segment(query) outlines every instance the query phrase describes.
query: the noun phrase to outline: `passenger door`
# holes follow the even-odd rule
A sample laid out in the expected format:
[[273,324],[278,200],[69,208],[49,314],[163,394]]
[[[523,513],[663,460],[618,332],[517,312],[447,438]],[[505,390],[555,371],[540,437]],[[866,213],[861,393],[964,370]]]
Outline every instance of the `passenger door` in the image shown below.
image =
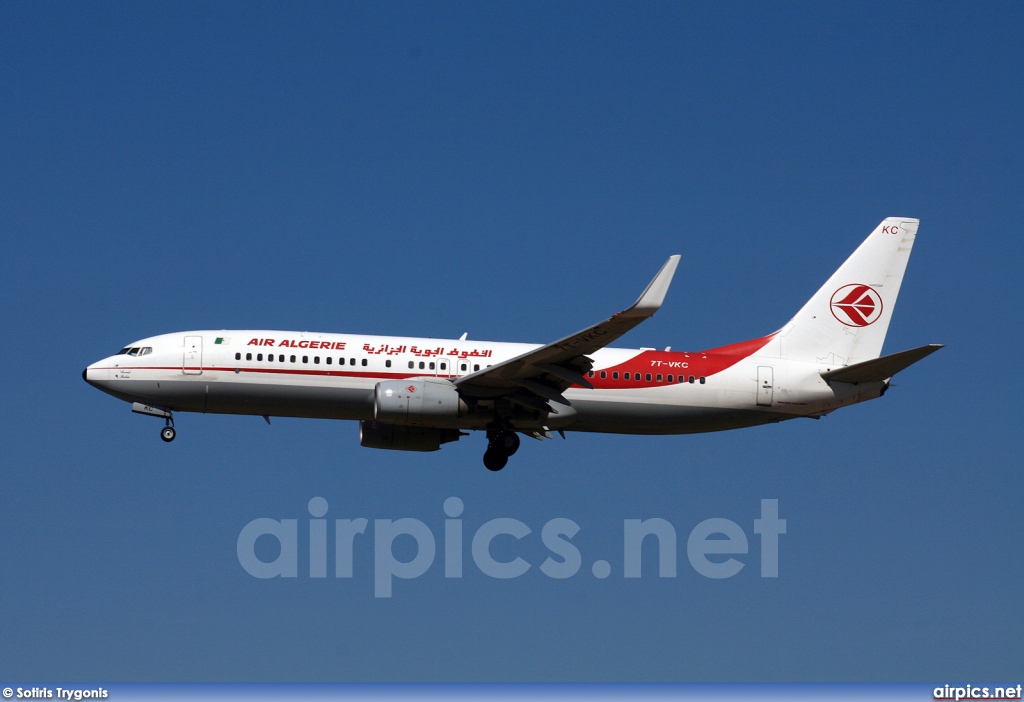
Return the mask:
[[198,375],[202,374],[202,336],[185,336],[184,341],[183,366],[183,374]]

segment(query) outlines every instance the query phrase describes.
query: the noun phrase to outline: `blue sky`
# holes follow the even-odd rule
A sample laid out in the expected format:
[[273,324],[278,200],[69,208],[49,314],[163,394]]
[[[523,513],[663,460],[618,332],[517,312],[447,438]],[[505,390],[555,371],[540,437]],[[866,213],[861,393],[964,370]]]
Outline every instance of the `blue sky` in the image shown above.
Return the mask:
[[[1024,510],[1018,442],[1024,139],[1021,4],[343,3],[4,3],[0,8],[0,277],[9,368],[0,398],[4,445],[0,548],[0,678],[28,680],[973,680],[1019,674],[1023,651]],[[423,455],[360,449],[354,422],[181,415],[174,444],[159,441],[159,424],[81,382],[81,368],[140,337],[190,328],[268,328],[546,342],[629,305],[669,253],[684,256],[665,307],[621,344],[697,350],[762,335],[781,326],[885,216],[923,220],[885,350],[945,342],[947,348],[900,375],[886,397],[824,418],[712,435],[665,437],[579,435],[525,446],[500,475],[482,468],[480,435]],[[420,519],[442,539],[445,498],[462,498],[466,534],[492,518],[515,517],[534,531],[517,545],[496,542],[496,556],[524,556],[534,567],[519,579],[493,580],[467,564],[465,578],[445,580],[440,557],[423,577],[396,583],[394,598],[374,598],[372,548],[357,549],[354,578],[256,580],[239,567],[234,545],[244,524],[261,517],[306,519],[314,495],[329,501],[327,518]],[[707,518],[731,518],[751,539],[743,571],[726,581],[703,578],[685,560],[686,535]],[[623,519],[666,518],[679,532],[679,575],[659,580],[653,549],[646,552],[642,579],[622,578]],[[566,581],[543,576],[540,528],[557,516],[576,521],[584,568]],[[789,531],[781,538],[779,579],[759,578],[753,525],[762,499],[776,499]],[[599,558],[612,563],[612,577],[599,581],[589,568]]]

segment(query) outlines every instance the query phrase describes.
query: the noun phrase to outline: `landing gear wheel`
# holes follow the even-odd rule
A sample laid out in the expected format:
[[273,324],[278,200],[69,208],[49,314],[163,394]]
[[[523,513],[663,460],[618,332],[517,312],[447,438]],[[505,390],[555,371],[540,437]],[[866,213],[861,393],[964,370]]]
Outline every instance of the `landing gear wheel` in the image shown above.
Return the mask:
[[507,456],[511,456],[515,454],[520,445],[520,440],[518,434],[512,431],[503,431],[497,436],[492,445],[497,447]]
[[483,459],[484,464],[487,469],[491,471],[499,471],[505,467],[508,461],[508,456],[499,449],[490,446],[485,452]]
[[165,442],[170,442],[174,440],[176,436],[176,430],[171,426],[165,426],[161,431],[161,439]]

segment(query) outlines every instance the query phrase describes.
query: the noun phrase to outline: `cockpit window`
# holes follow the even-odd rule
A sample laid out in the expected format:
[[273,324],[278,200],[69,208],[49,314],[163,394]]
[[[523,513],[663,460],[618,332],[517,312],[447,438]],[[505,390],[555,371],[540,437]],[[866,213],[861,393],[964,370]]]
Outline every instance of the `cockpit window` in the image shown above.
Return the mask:
[[119,351],[116,355],[142,356],[147,355],[152,353],[152,347],[125,347]]

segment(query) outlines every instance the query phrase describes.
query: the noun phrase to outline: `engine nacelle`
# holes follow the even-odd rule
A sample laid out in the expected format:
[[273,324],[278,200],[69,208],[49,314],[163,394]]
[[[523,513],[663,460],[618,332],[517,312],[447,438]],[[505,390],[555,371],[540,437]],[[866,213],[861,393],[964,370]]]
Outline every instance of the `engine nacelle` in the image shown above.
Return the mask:
[[383,381],[376,384],[374,398],[374,416],[376,421],[390,424],[432,426],[453,424],[460,414],[467,410],[465,403],[461,400],[453,383],[443,379],[421,378],[414,379]]
[[360,443],[363,447],[395,450],[418,451],[437,451],[442,444],[458,440],[461,435],[458,429],[445,429],[397,425],[373,421],[360,421]]

